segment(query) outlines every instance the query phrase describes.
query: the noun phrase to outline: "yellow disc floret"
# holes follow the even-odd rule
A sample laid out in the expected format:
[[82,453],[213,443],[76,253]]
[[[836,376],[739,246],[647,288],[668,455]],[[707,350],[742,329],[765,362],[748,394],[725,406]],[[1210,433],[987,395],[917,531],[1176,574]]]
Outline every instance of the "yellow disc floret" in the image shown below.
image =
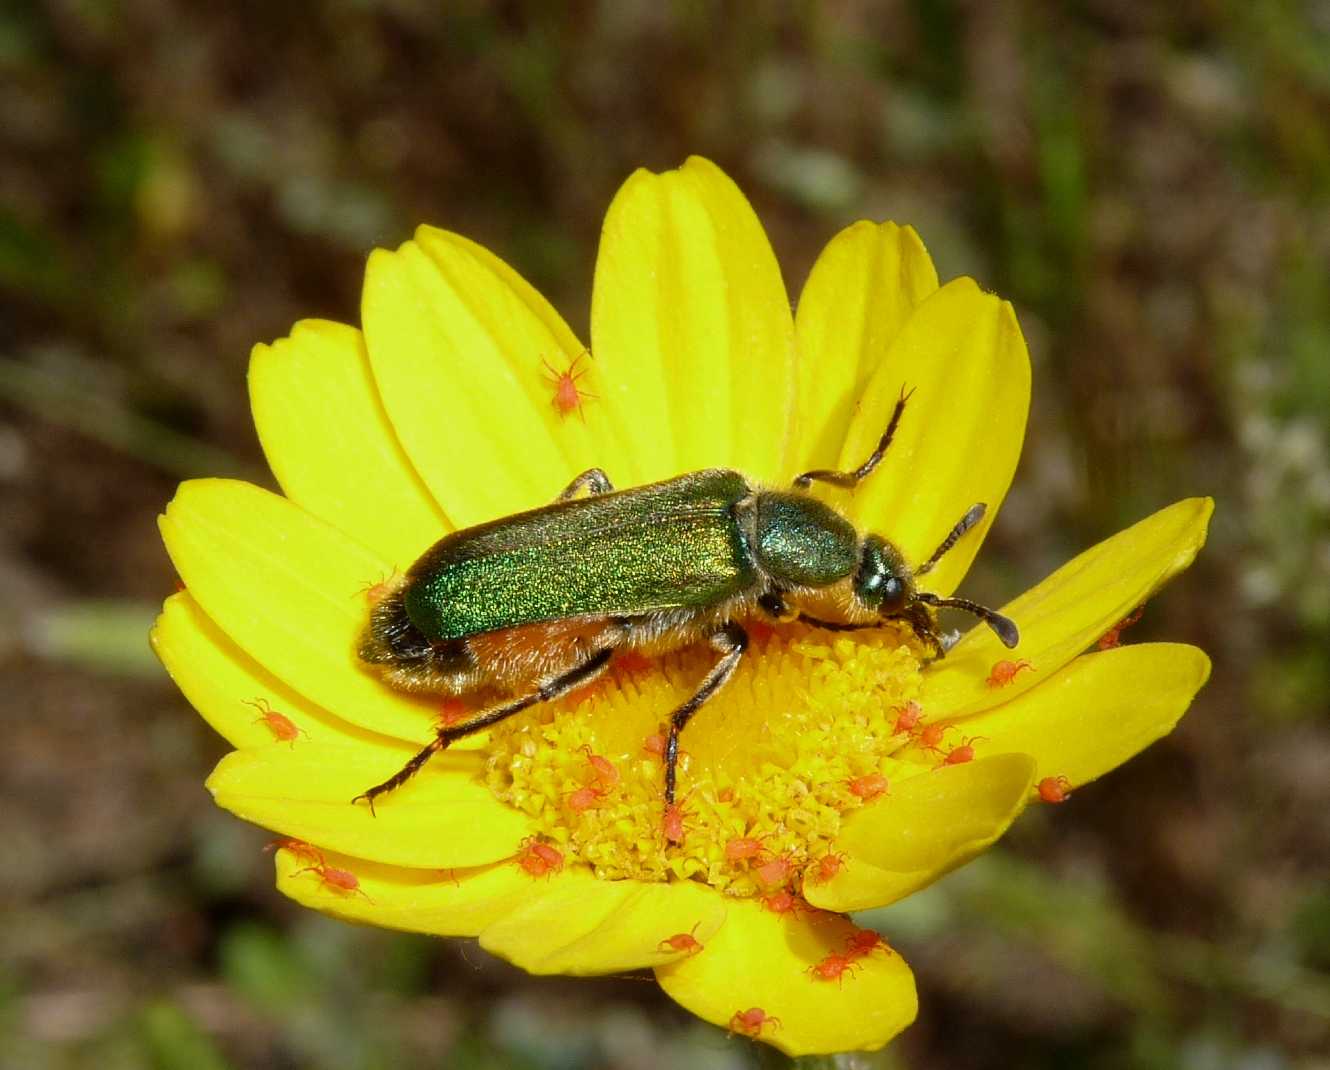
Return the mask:
[[652,663],[629,655],[598,682],[560,702],[545,705],[497,726],[488,745],[488,782],[498,798],[535,818],[542,834],[603,879],[697,879],[735,896],[770,894],[797,883],[799,875],[831,856],[842,813],[885,793],[899,763],[891,757],[907,739],[897,728],[899,710],[917,697],[920,677],[919,650],[905,631],[889,627],[847,637],[792,624],[777,630],[753,627],[754,640],[733,679],[691,721],[681,740],[679,804],[668,811],[663,800],[662,752],[669,713],[690,695],[712,661],[706,649],[686,651]]

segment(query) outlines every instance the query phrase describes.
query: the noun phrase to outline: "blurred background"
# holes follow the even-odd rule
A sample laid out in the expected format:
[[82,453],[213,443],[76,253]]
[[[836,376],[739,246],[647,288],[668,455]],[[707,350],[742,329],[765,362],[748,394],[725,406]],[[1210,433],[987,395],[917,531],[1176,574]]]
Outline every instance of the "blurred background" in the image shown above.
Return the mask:
[[687,1017],[647,983],[528,978],[467,943],[352,928],[296,908],[274,891],[265,834],[213,808],[201,782],[224,749],[152,661],[144,634],[174,579],[154,523],[180,478],[227,473],[271,486],[248,416],[244,377],[250,347],[310,315],[355,322],[364,258],[428,220],[484,242],[543,290],[584,338],[600,217],[620,182],[638,165],[662,170],[702,152],[735,176],[767,225],[793,296],[823,242],[858,217],[914,224],[946,277],[964,273],[1015,301],[1035,365],[1032,429],[1014,489],[966,592],[994,604],[1012,596],[1091,543],[1185,495],[1219,499],[1210,543],[1195,566],[1154,600],[1127,638],[1189,640],[1212,654],[1215,675],[1175,735],[1059,808],[1033,808],[998,849],[924,893],[874,917],[918,971],[920,1021],[868,1067],[1330,1068],[1330,3],[1232,0],[708,4],[638,0],[564,5],[393,0],[205,5],[178,0],[21,0],[0,5],[0,928],[0,1068],[744,1067],[780,1061]]

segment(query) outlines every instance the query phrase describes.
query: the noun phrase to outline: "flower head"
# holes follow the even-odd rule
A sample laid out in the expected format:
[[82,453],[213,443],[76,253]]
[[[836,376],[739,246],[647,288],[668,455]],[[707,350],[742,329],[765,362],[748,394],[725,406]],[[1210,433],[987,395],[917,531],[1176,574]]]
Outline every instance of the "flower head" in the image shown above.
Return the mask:
[[939,658],[903,623],[850,633],[754,616],[738,670],[682,733],[677,802],[666,807],[661,784],[665,721],[717,661],[705,643],[616,657],[600,679],[458,742],[371,809],[351,800],[402,767],[439,729],[496,700],[490,691],[434,697],[395,690],[356,656],[370,609],[443,534],[545,504],[580,471],[601,466],[621,489],[705,468],[728,467],[773,487],[810,468],[851,469],[870,454],[904,386],[915,391],[881,467],[854,490],[816,489],[861,532],[878,532],[917,566],[976,501],[989,509],[926,576],[927,591],[945,599],[958,587],[1013,477],[1030,397],[1028,356],[1010,306],[961,278],[942,286],[912,229],[859,223],[840,233],[820,256],[792,316],[774,256],[748,203],[715,166],[695,158],[676,172],[631,176],[611,206],[597,263],[589,350],[513,269],[463,237],[430,228],[368,262],[361,330],[313,320],[253,354],[249,387],[259,436],[284,496],[223,479],[185,483],[162,519],[163,538],[187,589],[168,599],[152,640],[188,700],[235,746],[208,781],[219,805],[279,833],[278,887],[296,900],[343,918],[422,932],[469,937],[533,973],[597,974],[652,968],[666,992],[702,1018],[796,1054],[880,1047],[913,1019],[917,1003],[910,969],[889,943],[849,922],[846,912],[887,904],[935,880],[998,838],[1028,803],[1068,794],[1169,732],[1209,673],[1206,656],[1188,645],[1140,644],[1087,652],[1197,553],[1212,505],[1184,500],[1088,551],[1002,610],[1021,630],[1015,652],[981,624]]

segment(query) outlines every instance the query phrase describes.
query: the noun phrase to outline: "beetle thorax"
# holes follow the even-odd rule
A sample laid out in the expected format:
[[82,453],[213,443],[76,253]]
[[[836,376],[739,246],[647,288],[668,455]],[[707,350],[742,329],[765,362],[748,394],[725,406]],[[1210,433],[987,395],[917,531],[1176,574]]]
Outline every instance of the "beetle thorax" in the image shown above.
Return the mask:
[[852,525],[833,509],[809,495],[796,492],[760,491],[739,505],[736,516],[756,563],[774,585],[783,589],[828,587],[850,576],[858,565],[858,537]]

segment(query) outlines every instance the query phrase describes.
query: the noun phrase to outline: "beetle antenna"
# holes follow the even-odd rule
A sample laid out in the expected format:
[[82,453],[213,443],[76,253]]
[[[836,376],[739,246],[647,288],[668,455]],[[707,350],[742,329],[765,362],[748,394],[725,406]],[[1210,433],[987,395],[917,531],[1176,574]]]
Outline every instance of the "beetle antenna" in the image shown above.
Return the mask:
[[874,451],[864,463],[852,471],[816,470],[803,473],[794,479],[793,485],[801,489],[808,489],[815,480],[846,488],[853,488],[873,471],[881,461],[893,438],[907,402],[915,390],[902,387],[901,393],[895,405],[886,430],[881,437]]
[[973,505],[957,523],[928,560],[913,573],[916,577],[928,573],[968,530],[980,521],[986,512],[986,503],[979,502]]
[[1017,625],[1009,618],[995,611],[967,599],[959,598],[943,598],[927,592],[918,592],[915,597],[918,601],[940,608],[955,608],[964,610],[982,619],[994,632],[1007,648],[1013,648],[1019,644],[1019,631]]

